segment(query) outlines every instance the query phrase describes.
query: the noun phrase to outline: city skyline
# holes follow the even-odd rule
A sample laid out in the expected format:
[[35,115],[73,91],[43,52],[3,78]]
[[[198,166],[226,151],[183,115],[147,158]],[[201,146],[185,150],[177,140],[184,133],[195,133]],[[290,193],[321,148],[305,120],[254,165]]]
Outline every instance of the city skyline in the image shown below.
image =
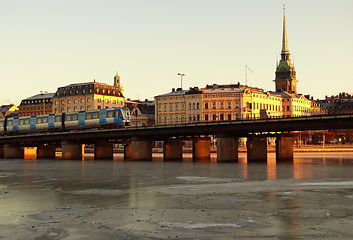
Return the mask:
[[298,93],[310,94],[315,98],[334,95],[344,91],[350,92],[351,77],[349,71],[353,61],[353,48],[349,41],[353,36],[351,25],[353,18],[350,13],[353,2],[343,0],[339,3],[332,1],[255,1],[237,3],[233,1],[156,1],[105,1],[101,2],[89,1],[61,1],[56,3],[43,1],[13,1],[9,2],[1,0],[1,30],[4,35],[0,41],[3,53],[0,62],[2,69],[0,73],[2,86],[0,92],[0,104],[14,103],[18,105],[22,99],[36,94],[42,90],[53,92],[59,87],[73,83],[96,81],[113,85],[115,73],[118,72],[127,98],[151,99],[155,96],[181,86],[179,72],[187,74],[183,79],[183,88],[195,86],[203,87],[209,84],[245,83],[245,64],[256,73],[248,72],[247,85],[273,91],[276,66],[276,59],[280,59],[282,36],[283,3],[286,3],[286,14],[288,41],[288,47],[297,72],[298,84]]

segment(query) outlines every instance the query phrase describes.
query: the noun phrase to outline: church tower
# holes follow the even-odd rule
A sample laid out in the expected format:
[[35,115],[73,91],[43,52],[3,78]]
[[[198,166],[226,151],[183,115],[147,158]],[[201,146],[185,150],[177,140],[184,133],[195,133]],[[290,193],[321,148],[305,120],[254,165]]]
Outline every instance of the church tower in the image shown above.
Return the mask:
[[120,77],[117,72],[115,77],[114,75],[114,87],[118,88],[118,90],[122,95],[124,90],[121,84]]
[[296,94],[297,92],[297,85],[296,72],[294,66],[291,61],[289,57],[290,55],[288,48],[287,35],[286,27],[285,10],[283,13],[283,33],[282,44],[281,59],[278,64],[276,70],[275,76],[276,75],[274,82],[275,81],[276,92],[281,92],[285,91],[287,92]]

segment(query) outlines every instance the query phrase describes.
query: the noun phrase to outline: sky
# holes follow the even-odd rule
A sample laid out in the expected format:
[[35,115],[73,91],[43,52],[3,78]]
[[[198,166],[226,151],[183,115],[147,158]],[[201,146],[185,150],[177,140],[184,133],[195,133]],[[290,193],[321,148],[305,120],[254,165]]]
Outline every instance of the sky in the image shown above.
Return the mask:
[[37,94],[41,91],[55,92],[57,88],[69,84],[95,81],[109,84],[113,84],[115,73],[120,74],[125,97],[133,99],[152,99],[157,95],[166,93],[181,86],[179,73],[186,74],[182,84],[184,89],[196,86],[201,88],[209,84],[226,84],[237,83],[246,84],[245,64],[255,73],[247,71],[247,82],[250,86],[263,88],[267,91],[274,91],[274,84],[276,61],[280,56],[282,40],[283,4],[286,4],[286,19],[289,50],[296,69],[298,82],[298,93],[309,94],[316,99],[338,94],[344,92],[353,93],[353,26],[353,0],[246,0],[59,0],[0,0],[0,104],[20,104],[21,100]]

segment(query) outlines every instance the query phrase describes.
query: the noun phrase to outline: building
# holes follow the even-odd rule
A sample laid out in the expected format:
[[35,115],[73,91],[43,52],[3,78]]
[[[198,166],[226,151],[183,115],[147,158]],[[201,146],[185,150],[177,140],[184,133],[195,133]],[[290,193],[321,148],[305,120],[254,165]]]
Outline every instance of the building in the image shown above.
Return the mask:
[[323,114],[327,113],[318,103],[308,97],[297,93],[297,82],[295,69],[290,59],[290,53],[288,47],[286,24],[285,13],[283,19],[283,33],[281,58],[277,65],[275,73],[275,92],[266,92],[262,89],[239,84],[217,85],[219,84],[208,85],[204,88],[200,89],[196,87],[185,90],[179,88],[169,93],[156,96],[155,101],[156,110],[155,112],[156,124],[174,124],[198,122],[202,121],[206,122],[211,121],[227,121],[243,119],[275,118],[280,117],[297,117]]
[[22,100],[19,106],[19,117],[24,116],[40,115],[44,114],[48,114],[52,113],[53,109],[52,108],[52,99],[55,93],[43,93],[45,92],[38,94]]
[[8,105],[4,105],[0,106],[0,119],[4,119],[4,118],[9,116],[16,115],[17,112],[18,114],[18,106],[17,108],[14,104],[10,104]]
[[188,90],[184,90],[180,88],[176,89],[172,88],[172,92],[165,94],[155,96],[155,115],[156,125],[177,124],[194,122],[201,121],[202,111],[202,92],[197,88],[191,88]]
[[126,101],[125,99],[125,106],[129,108],[131,116],[131,122],[130,127],[148,126],[152,126],[155,125],[155,106],[154,101],[150,101],[146,98],[145,101],[127,99]]
[[54,95],[52,100],[53,104],[53,113],[75,112],[79,111],[97,109],[120,107],[124,106],[125,99],[123,95],[123,89],[120,82],[120,78],[118,74],[114,78],[114,85],[110,85],[103,83],[95,82],[97,81],[83,83],[71,84],[63,87],[59,87],[57,91]]
[[333,95],[329,97],[327,96],[326,95],[324,100],[319,100],[319,102],[328,112],[328,114],[353,114],[353,95],[348,93],[342,92],[337,95]]

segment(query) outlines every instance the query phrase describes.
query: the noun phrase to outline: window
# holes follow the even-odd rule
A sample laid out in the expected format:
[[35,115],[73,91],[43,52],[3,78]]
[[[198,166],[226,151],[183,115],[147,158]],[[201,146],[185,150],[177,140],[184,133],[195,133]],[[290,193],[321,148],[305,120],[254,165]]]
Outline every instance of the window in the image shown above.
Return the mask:
[[81,106],[80,109],[82,112],[84,110],[84,106]]
[[57,101],[55,101],[55,105],[58,105],[60,103]]
[[220,114],[220,121],[223,121],[224,119],[224,114]]
[[71,100],[69,100],[71,99],[67,100],[67,104],[71,104]]
[[213,115],[212,118],[213,116],[213,121],[217,121],[217,115],[213,114]]
[[64,105],[65,104],[65,100],[61,100],[61,104]]
[[228,114],[228,119],[229,121],[232,120],[232,115],[230,114]]
[[190,102],[189,104],[189,110],[191,110],[191,108],[192,104]]
[[179,105],[177,102],[175,105],[175,110],[178,111]]
[[84,103],[84,98],[81,98],[80,101],[82,103]]
[[70,112],[71,111],[71,107],[67,107],[67,112]]
[[204,106],[205,106],[205,109],[208,109],[208,102],[206,102]]
[[164,111],[167,111],[167,104],[164,104]]
[[170,104],[170,111],[173,111],[173,104]]
[[78,107],[76,105],[74,108],[75,113],[76,112],[78,111]]
[[228,109],[231,109],[231,102],[227,102],[227,105]]
[[195,101],[192,106],[193,111],[195,108]]
[[198,111],[200,108],[200,103],[198,101],[196,105],[198,106],[196,107]]
[[207,113],[205,116],[205,121],[208,121],[209,119],[209,117]]
[[74,103],[78,103],[78,99],[74,99]]
[[87,98],[87,101],[88,103],[92,101],[92,99],[91,98]]
[[224,109],[224,102],[220,102],[220,109]]
[[216,102],[213,102],[212,104],[212,108],[215,109],[216,109]]

